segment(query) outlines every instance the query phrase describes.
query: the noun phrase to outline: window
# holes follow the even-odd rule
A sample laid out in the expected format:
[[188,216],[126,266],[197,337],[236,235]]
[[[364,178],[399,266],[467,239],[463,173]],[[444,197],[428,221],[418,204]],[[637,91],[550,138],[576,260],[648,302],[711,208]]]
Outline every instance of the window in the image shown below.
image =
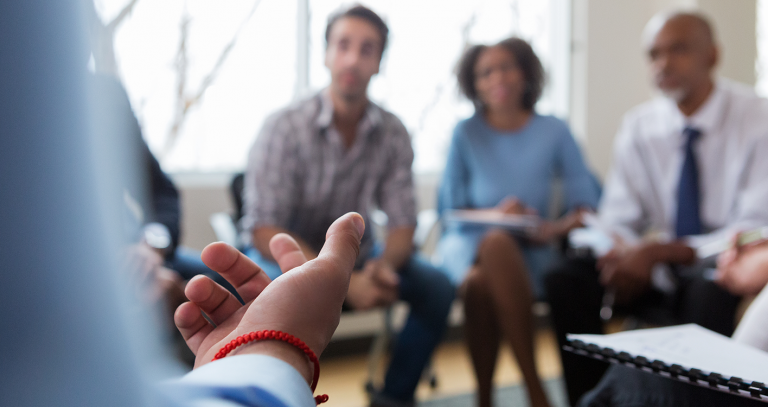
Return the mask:
[[[170,0],[157,1],[137,0],[132,11],[115,33],[114,43],[118,72],[126,88],[148,144],[167,171],[229,171],[241,169],[245,166],[248,150],[263,120],[277,108],[290,102],[294,95],[296,57],[296,2],[283,0],[256,0],[227,2]],[[174,140],[171,131],[176,115],[180,77],[183,71],[185,76],[184,103],[192,103]],[[97,0],[97,10],[105,23],[112,20],[130,2],[125,0]],[[184,19],[186,19],[186,69],[178,66]],[[230,43],[231,47],[217,73],[214,68]],[[213,71],[215,75],[207,88],[202,84]],[[201,99],[193,101],[199,94]]]
[[757,0],[757,48],[757,54],[756,69],[757,77],[756,90],[758,94],[764,97],[768,97],[768,0]]
[[[325,26],[328,15],[347,2],[331,0],[246,0],[221,3],[198,0],[165,0],[161,2],[142,0],[96,0],[97,10],[106,25],[128,5],[134,4],[132,11],[115,32],[114,45],[117,70],[126,87],[148,143],[167,171],[231,171],[244,169],[248,150],[266,116],[298,97],[323,88],[330,78],[323,64]],[[457,121],[472,114],[472,105],[459,97],[453,69],[467,44],[496,42],[510,35],[517,35],[530,41],[547,69],[549,84],[537,110],[566,118],[568,113],[569,0],[487,0],[474,2],[458,0],[369,0],[364,3],[381,15],[390,26],[390,43],[381,67],[381,73],[370,83],[370,95],[373,100],[399,116],[411,133],[416,155],[414,169],[418,172],[439,172],[442,168],[453,127]],[[185,103],[191,104],[178,131],[174,134],[173,125]],[[179,83],[184,83],[184,99],[178,97]],[[202,86],[213,71],[209,87]],[[179,52],[183,36],[185,52]],[[221,59],[220,70],[213,69]]]

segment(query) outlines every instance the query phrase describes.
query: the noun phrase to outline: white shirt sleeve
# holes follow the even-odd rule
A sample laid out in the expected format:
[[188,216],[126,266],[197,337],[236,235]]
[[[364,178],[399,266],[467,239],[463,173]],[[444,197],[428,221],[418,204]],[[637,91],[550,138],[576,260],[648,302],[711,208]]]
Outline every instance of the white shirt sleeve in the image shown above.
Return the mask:
[[764,288],[762,291],[749,307],[740,322],[732,338],[738,342],[743,343],[768,352],[768,288]]
[[606,181],[598,212],[601,224],[606,228],[609,233],[616,234],[630,242],[637,241],[644,227],[646,216],[640,196],[643,192],[643,178],[644,173],[642,160],[633,137],[631,120],[626,116],[616,137],[614,152],[614,163]]
[[183,406],[206,407],[242,406],[265,407],[315,407],[315,402],[309,386],[301,375],[289,364],[279,359],[264,355],[235,355],[213,362],[196,369],[179,379],[167,382],[162,390],[174,401]]

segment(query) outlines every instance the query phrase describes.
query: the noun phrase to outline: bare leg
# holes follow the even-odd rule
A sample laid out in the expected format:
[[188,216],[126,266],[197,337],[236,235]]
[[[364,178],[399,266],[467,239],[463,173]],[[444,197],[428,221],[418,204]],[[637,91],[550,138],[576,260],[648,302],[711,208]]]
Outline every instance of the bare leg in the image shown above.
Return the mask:
[[464,324],[465,336],[472,360],[477,382],[477,402],[479,407],[492,407],[492,381],[497,361],[500,338],[501,333],[498,326],[495,308],[488,288],[489,284],[486,277],[474,266],[466,278],[461,290],[461,294],[464,302],[465,320]]
[[536,369],[534,357],[533,334],[533,317],[531,311],[533,300],[531,285],[522,254],[514,238],[502,231],[491,231],[485,236],[478,250],[478,270],[484,276],[496,310],[497,322],[499,329],[509,341],[523,375],[531,405],[537,407],[549,405]]

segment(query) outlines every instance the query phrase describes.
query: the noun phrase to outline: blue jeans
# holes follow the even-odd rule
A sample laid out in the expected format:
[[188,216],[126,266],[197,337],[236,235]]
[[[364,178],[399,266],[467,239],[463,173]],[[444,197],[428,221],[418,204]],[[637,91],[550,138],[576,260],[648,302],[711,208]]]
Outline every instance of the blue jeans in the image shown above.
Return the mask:
[[[423,370],[429,361],[434,350],[439,343],[446,328],[446,320],[455,295],[455,290],[446,275],[418,255],[413,255],[398,271],[401,278],[399,294],[401,300],[409,304],[410,310],[408,318],[394,345],[389,366],[386,374],[383,395],[407,403],[412,400]],[[281,275],[279,267],[276,263],[265,259],[255,248],[249,248],[245,254],[253,260],[273,279]],[[374,251],[373,257],[380,255],[381,250],[378,246]]]

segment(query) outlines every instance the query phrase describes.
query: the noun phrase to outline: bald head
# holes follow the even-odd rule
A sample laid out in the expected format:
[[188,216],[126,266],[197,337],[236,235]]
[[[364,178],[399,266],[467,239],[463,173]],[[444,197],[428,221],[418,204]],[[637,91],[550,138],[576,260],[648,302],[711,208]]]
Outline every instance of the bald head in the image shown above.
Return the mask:
[[644,34],[644,44],[648,55],[655,84],[660,90],[681,104],[692,98],[697,99],[706,98],[713,85],[713,72],[718,60],[718,50],[716,45],[712,26],[706,17],[696,12],[676,12],[676,13],[657,15],[647,25]]
[[649,21],[644,30],[643,35],[644,45],[647,47],[651,46],[655,38],[663,28],[670,26],[690,33],[705,45],[715,45],[715,39],[714,30],[708,18],[701,13],[693,12],[674,12],[672,13],[661,13],[656,15]]

